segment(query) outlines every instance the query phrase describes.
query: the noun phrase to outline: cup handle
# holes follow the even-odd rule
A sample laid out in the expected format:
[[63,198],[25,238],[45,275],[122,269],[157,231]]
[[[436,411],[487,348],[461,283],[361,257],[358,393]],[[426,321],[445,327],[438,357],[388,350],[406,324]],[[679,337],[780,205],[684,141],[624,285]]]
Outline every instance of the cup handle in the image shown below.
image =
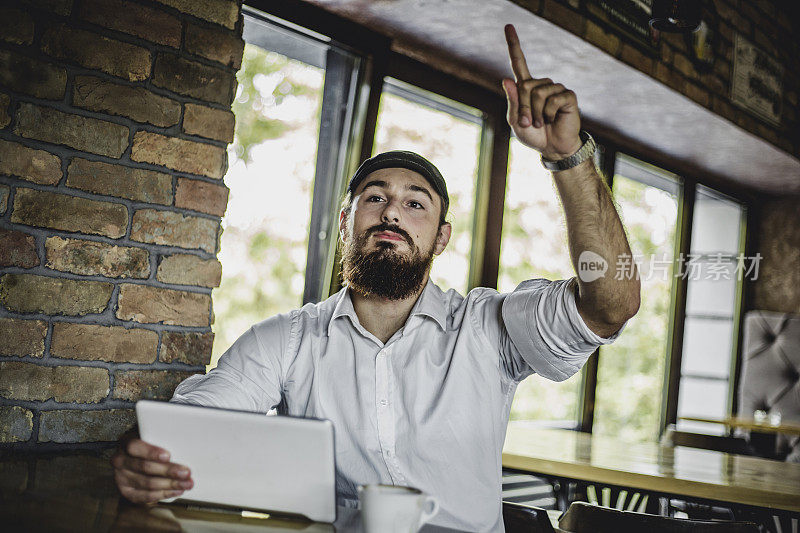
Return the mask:
[[[418,527],[421,528],[424,524],[438,513],[439,508],[439,504],[436,498],[432,496],[428,496],[425,501],[424,506],[423,512]],[[430,506],[430,510],[426,509]]]

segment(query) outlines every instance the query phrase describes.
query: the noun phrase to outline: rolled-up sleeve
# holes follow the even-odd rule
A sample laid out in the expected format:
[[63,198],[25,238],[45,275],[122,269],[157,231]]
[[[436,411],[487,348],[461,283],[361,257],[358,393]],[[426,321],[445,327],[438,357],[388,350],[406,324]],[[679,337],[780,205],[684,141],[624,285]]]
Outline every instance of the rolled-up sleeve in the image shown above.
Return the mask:
[[577,309],[574,290],[575,278],[566,280],[551,281],[544,279],[534,279],[522,282],[512,293],[503,294],[487,289],[477,306],[480,310],[479,326],[486,334],[491,344],[499,349],[501,367],[505,376],[518,382],[535,372],[553,381],[563,381],[578,372],[596,347],[613,342],[622,330],[607,338],[599,337],[585,324]]
[[221,356],[217,366],[206,374],[191,376],[179,384],[172,397],[172,402],[266,413],[280,402],[285,365],[284,358],[291,330],[291,313],[274,316],[252,327],[246,332]]

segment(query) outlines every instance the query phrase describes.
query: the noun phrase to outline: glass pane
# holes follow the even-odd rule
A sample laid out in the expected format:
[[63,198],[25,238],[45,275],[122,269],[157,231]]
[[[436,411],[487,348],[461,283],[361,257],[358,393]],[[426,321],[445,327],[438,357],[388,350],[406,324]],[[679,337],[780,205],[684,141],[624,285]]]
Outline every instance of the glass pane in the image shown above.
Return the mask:
[[310,216],[324,78],[325,70],[246,43],[242,67],[237,76],[238,86],[233,108],[236,117],[235,138],[228,151],[229,169],[224,180],[230,191],[228,207],[222,223],[224,229],[219,254],[223,275],[220,287],[213,294],[215,318],[213,329],[215,336],[211,367],[215,365],[219,356],[251,325],[272,315],[299,307],[302,301]]
[[720,197],[707,188],[698,186],[694,209],[691,243],[691,248],[694,253],[709,254],[716,252],[724,252],[736,254],[739,248],[740,223],[742,215],[742,209],[740,205]]
[[[740,237],[744,211],[741,205],[703,186],[698,186],[694,207],[690,263],[685,265],[687,281],[687,300],[679,393],[679,417],[709,411],[708,416],[721,417],[727,414],[730,382],[731,360],[734,356],[734,323],[736,298],[739,285],[736,258],[741,248]],[[718,377],[723,381],[697,380],[698,376]],[[682,428],[691,422],[678,420]],[[697,389],[707,385],[701,396]],[[709,402],[710,406],[697,404],[697,402]]]
[[[550,173],[542,166],[538,152],[524,146],[516,138],[512,138],[509,149],[509,160],[504,209],[498,280],[498,291],[510,292],[522,281],[533,278],[565,279],[575,276],[570,262],[564,217]],[[551,421],[565,427],[576,427],[578,419],[578,407],[581,379],[580,373],[563,382],[552,382],[538,375],[530,376],[518,386],[512,406],[511,418],[515,420],[532,420]]]
[[[378,116],[373,154],[391,150],[408,150],[416,152],[430,160],[439,169],[446,181],[450,202],[450,210],[446,220],[453,225],[451,239],[444,252],[434,260],[430,278],[444,291],[453,288],[463,294],[467,292],[478,166],[482,125],[473,121],[467,120],[447,111],[434,107],[434,102],[426,102],[425,92],[414,88],[414,100],[390,93],[392,80],[388,80],[381,98]],[[452,101],[453,108],[462,105]],[[437,101],[444,100],[437,96]]]
[[683,352],[681,367],[682,374],[690,374],[723,378],[727,379],[730,369],[730,358],[732,346],[733,324],[728,320],[720,320],[691,317],[687,317],[685,322]]
[[722,263],[711,263],[707,261],[697,262],[698,270],[698,279],[689,278],[687,290],[687,300],[686,311],[687,315],[705,315],[723,317],[733,317],[737,282],[736,264],[729,261]]
[[688,377],[681,378],[681,387],[678,405],[678,416],[691,416],[720,419],[727,413],[727,400],[728,384],[727,380],[716,380]]
[[[649,176],[647,184],[618,173],[614,176],[613,192],[626,228],[633,254],[640,265],[641,289],[641,309],[627,324],[623,333],[615,343],[601,348],[598,366],[598,381],[596,398],[594,431],[628,440],[655,440],[659,432],[660,412],[668,333],[677,210],[677,182],[645,165],[634,166],[633,160],[625,158],[626,165],[636,170],[637,179],[644,175]],[[660,188],[664,182],[669,187]],[[618,171],[626,170],[624,165]]]

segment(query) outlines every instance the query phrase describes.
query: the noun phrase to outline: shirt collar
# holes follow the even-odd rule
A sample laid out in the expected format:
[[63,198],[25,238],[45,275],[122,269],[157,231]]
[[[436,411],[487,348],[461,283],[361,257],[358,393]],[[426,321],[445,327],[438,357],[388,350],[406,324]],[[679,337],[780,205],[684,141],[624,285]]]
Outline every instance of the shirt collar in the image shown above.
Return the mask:
[[[444,294],[439,287],[434,284],[430,278],[429,278],[424,289],[412,308],[408,319],[416,315],[423,315],[434,319],[443,331],[446,329],[447,315],[444,299]],[[330,336],[333,323],[337,318],[344,316],[349,316],[353,324],[360,324],[352,303],[349,289],[345,286],[340,292],[328,326],[328,336]]]

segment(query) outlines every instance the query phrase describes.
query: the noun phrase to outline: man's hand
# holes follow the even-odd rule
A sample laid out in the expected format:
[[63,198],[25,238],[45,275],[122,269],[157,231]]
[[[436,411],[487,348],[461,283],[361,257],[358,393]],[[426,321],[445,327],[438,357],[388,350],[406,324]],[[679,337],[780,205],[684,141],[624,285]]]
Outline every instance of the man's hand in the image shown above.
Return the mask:
[[111,460],[114,470],[115,481],[120,492],[127,499],[135,503],[154,503],[160,500],[181,495],[184,491],[192,488],[193,484],[189,469],[185,466],[169,462],[170,455],[166,450],[156,447],[130,435],[120,440],[120,447]]
[[566,158],[578,151],[583,143],[579,138],[580,124],[580,117],[575,93],[560,84],[556,84],[549,78],[532,78],[514,26],[510,24],[505,26],[505,34],[509,50],[509,55],[516,82],[507,78],[502,81],[508,102],[508,111],[507,120],[519,140],[524,144],[541,152],[546,159],[556,160]]

